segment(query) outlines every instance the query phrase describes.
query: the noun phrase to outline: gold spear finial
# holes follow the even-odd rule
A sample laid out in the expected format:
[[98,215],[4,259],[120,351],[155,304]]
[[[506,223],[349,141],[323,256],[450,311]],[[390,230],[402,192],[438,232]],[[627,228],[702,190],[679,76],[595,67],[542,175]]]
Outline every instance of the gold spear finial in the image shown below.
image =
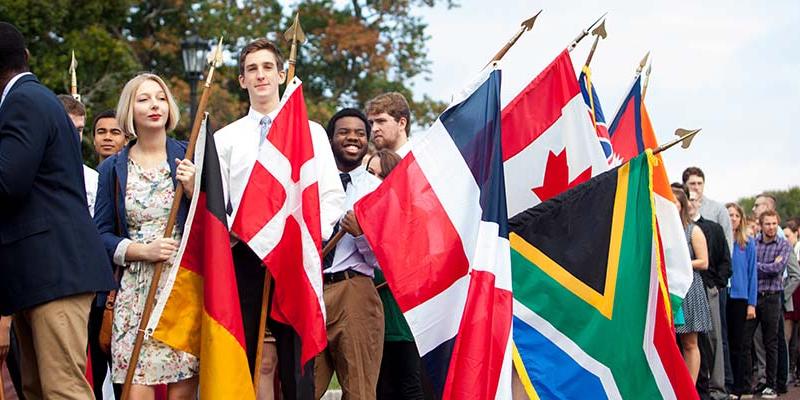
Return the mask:
[[690,146],[693,139],[702,129],[689,130],[680,128],[675,130],[675,134],[678,138],[660,146],[653,151],[654,155],[666,150],[680,143],[682,148],[686,149]]
[[297,43],[302,44],[306,42],[306,38],[299,21],[299,9],[293,23],[285,33],[284,38],[291,43],[290,55],[288,61],[289,66],[287,76],[287,84],[294,79],[297,54]]
[[646,96],[647,91],[649,83],[650,76],[652,69],[652,61],[651,61],[646,71],[645,72],[645,79],[643,83],[642,90],[642,98],[644,99]]
[[213,52],[209,53],[207,61],[209,65],[209,70],[204,86],[207,88],[211,86],[211,84],[215,69],[221,67],[223,62],[223,57],[222,53],[223,45],[223,36],[220,36],[218,44],[216,48]]
[[639,64],[636,71],[637,75],[641,73],[647,63],[648,60],[650,55],[650,51],[648,51],[642,59]]
[[76,71],[77,67],[77,62],[75,56],[74,49],[71,52],[71,60],[69,68],[69,72],[71,76],[70,93],[77,101],[81,102],[80,94],[78,94],[77,83]]
[[568,51],[571,52],[577,45],[582,39],[589,35],[593,28],[604,19],[607,14],[607,11],[595,21],[587,28],[581,31],[575,39],[570,43],[568,47]]
[[592,59],[600,39],[605,39],[607,36],[607,32],[605,26],[605,18],[596,28],[591,31],[591,34],[596,36],[589,54],[588,55],[585,64],[586,67],[588,67]]
[[537,18],[542,12],[540,9],[536,14],[529,18],[521,22],[520,28],[517,31],[512,37],[492,58],[487,65],[487,66],[493,62],[500,60],[507,52],[517,41],[521,37],[523,33],[532,29]]

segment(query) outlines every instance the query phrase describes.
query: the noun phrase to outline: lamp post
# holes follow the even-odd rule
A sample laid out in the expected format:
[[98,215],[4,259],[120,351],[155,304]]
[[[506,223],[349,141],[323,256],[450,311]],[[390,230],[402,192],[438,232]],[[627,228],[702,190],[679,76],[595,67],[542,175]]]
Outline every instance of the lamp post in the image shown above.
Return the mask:
[[190,86],[190,113],[191,117],[190,124],[194,121],[196,112],[197,86],[198,81],[203,80],[203,73],[209,48],[208,42],[202,39],[194,33],[181,41],[182,58],[187,80]]

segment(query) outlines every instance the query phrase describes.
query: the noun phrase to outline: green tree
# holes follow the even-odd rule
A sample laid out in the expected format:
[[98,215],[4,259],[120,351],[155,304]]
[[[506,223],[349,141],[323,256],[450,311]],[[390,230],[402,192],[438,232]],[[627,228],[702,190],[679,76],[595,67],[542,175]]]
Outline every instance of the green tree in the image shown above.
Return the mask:
[[[238,85],[237,55],[240,48],[254,38],[266,36],[274,40],[288,57],[289,44],[283,40],[283,33],[291,24],[296,10],[301,9],[301,23],[308,36],[309,42],[299,47],[297,74],[303,81],[310,118],[324,123],[340,106],[363,107],[366,101],[382,92],[397,91],[406,95],[412,106],[412,122],[419,126],[427,126],[446,105],[427,96],[415,102],[410,81],[430,72],[425,46],[428,37],[425,32],[426,24],[413,11],[442,4],[447,7],[455,6],[455,0],[353,0],[347,3],[329,0],[301,0],[289,8],[277,0],[209,0],[198,2],[178,0],[0,0],[0,20],[11,21],[23,32],[32,55],[31,68],[43,83],[58,93],[67,93],[69,89],[68,69],[71,50],[75,51],[78,62],[77,70],[79,90],[88,110],[87,120],[91,122],[94,114],[115,106],[124,83],[140,71],[151,71],[165,78],[181,106],[183,118],[176,130],[176,136],[185,137],[191,124],[188,120],[189,88],[184,75],[181,53],[181,40],[192,33],[213,40],[221,35],[225,37],[226,67],[218,70],[208,108],[216,125],[225,124],[243,115],[247,109],[247,95]],[[84,154],[93,154],[87,134]],[[93,157],[87,157],[88,163],[93,164]]]
[[[800,187],[792,187],[786,190],[780,190],[768,191],[764,192],[776,197],[776,208],[781,218],[782,223],[791,218],[800,217]],[[742,206],[746,213],[750,214],[755,202],[757,195],[741,198],[736,202]]]

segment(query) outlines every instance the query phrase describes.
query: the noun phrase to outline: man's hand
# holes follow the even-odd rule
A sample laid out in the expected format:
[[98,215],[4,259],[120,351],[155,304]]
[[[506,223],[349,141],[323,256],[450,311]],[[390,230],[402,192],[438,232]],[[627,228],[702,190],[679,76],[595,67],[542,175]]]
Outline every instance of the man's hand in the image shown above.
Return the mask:
[[747,320],[751,320],[756,318],[756,310],[755,306],[749,305],[747,306],[746,319]]
[[783,258],[782,259],[782,255],[781,257],[780,255],[776,257],[774,261],[775,262],[781,262]]
[[8,354],[10,345],[10,326],[12,317],[9,316],[5,317],[0,317],[0,366],[4,362]]
[[341,229],[355,237],[363,235],[363,232],[353,212],[354,211],[348,211],[342,219],[340,223]]

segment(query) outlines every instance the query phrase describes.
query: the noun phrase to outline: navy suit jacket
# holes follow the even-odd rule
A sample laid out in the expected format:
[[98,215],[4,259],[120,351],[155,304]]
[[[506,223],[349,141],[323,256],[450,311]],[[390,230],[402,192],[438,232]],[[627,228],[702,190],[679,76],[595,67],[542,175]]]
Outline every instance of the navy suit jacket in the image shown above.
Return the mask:
[[[132,142],[118,153],[104,160],[98,167],[99,176],[97,198],[96,196],[94,221],[101,236],[109,260],[113,260],[114,253],[119,243],[126,238],[130,238],[127,224],[125,204],[125,193],[127,182],[129,151],[134,142]],[[173,186],[177,186],[175,159],[184,159],[187,146],[186,142],[176,140],[168,137],[166,142],[167,160],[170,167]],[[175,227],[175,231],[182,230],[185,223],[190,203],[187,197],[183,197],[179,209]],[[117,195],[118,202],[115,207],[114,191],[116,186],[115,181],[120,185]],[[117,216],[119,216],[120,227],[117,227]]]
[[7,315],[66,296],[110,290],[115,288],[110,263],[105,255],[100,237],[89,213],[85,190],[80,146],[75,129],[62,105],[51,91],[38,82],[34,75],[25,75],[14,83],[0,109],[0,314]]

